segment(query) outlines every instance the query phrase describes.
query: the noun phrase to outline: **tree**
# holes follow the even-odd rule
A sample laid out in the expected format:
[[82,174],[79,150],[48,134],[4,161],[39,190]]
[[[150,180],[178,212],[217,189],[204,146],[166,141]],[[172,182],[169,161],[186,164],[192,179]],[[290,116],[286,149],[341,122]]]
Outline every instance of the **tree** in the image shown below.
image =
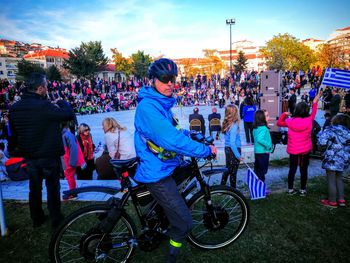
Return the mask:
[[22,59],[22,60],[18,62],[18,71],[16,74],[16,76],[17,80],[22,81],[28,79],[29,75],[32,73],[40,73],[45,74],[45,70],[38,64]]
[[317,65],[319,65],[323,68],[329,67],[340,68],[344,67],[346,64],[346,62],[344,58],[345,57],[340,48],[337,48],[329,44],[321,44],[316,55],[317,59]]
[[132,63],[131,59],[130,59],[123,57],[122,53],[119,52],[116,48],[112,48],[111,51],[113,55],[112,56],[113,60],[115,64],[115,71],[119,73],[119,72],[123,72],[126,76],[129,76],[131,74],[132,66],[131,62]]
[[73,49],[69,51],[69,58],[64,61],[64,68],[68,69],[71,73],[79,78],[82,77],[90,79],[93,79],[96,72],[102,69],[108,62],[108,58],[104,54],[101,43],[101,41],[91,41],[87,43],[82,42],[80,46]]
[[51,81],[61,81],[62,79],[61,74],[57,67],[54,65],[50,66],[46,71],[47,79]]
[[131,55],[132,63],[132,73],[138,78],[142,78],[147,77],[148,73],[148,68],[152,61],[152,59],[150,55],[146,55],[145,56],[144,51],[136,51],[138,52]]
[[205,59],[201,60],[201,65],[204,71],[208,74],[216,74],[220,72],[221,70],[225,68],[225,64],[220,57],[217,56],[217,52],[219,52],[215,49],[205,49],[203,50],[204,54],[204,58]]
[[186,58],[182,60],[181,63],[183,65],[184,73],[185,77],[190,77],[191,73],[192,70],[193,72],[192,66],[192,62],[190,58]]
[[234,64],[234,68],[236,73],[240,72],[241,74],[247,67],[247,58],[245,56],[243,51],[239,51],[237,61],[236,59],[236,64]]
[[295,37],[288,34],[279,35],[274,37],[267,42],[265,47],[260,50],[262,54],[266,59],[266,64],[270,69],[285,70],[298,70],[302,69],[305,71],[310,68],[310,64],[315,61],[315,56],[312,50],[308,47],[304,45],[300,42]]

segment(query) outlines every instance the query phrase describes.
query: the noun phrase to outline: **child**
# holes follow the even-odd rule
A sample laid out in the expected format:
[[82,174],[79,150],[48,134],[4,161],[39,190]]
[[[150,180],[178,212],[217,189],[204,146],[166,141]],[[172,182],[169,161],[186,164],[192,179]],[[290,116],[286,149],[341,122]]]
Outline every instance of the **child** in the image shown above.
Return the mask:
[[[65,166],[64,173],[66,179],[68,183],[70,190],[76,188],[76,182],[75,178],[76,168],[85,165],[84,157],[81,150],[76,138],[69,128],[69,122],[65,122],[62,132],[62,138],[64,146],[65,152],[63,158]],[[69,200],[76,199],[77,195],[71,195],[64,200]]]
[[236,189],[236,182],[238,167],[241,160],[244,160],[241,156],[241,141],[239,133],[239,122],[240,124],[238,108],[234,105],[228,105],[225,110],[225,116],[222,127],[222,132],[225,138],[225,146],[226,168],[229,170],[223,174],[221,182],[222,185],[226,185],[227,180],[230,175],[230,186]]
[[265,182],[265,175],[268,170],[269,160],[269,156],[272,151],[272,142],[269,130],[267,126],[268,118],[268,111],[259,110],[255,112],[254,118],[253,129],[254,145],[255,161],[254,168],[254,172],[258,177],[261,181]]
[[312,141],[311,136],[312,128],[312,124],[317,112],[317,106],[319,97],[322,93],[315,96],[313,102],[311,115],[309,112],[309,106],[304,102],[300,102],[296,105],[293,116],[292,118],[286,118],[291,115],[291,113],[285,112],[281,115],[276,124],[281,127],[288,127],[288,135],[287,152],[289,155],[289,162],[288,185],[288,189],[287,194],[292,195],[297,193],[294,187],[294,182],[295,176],[298,166],[300,167],[300,190],[299,192],[300,196],[307,196],[306,188],[308,176],[308,170],[310,153],[312,150]]
[[342,176],[343,171],[346,170],[350,163],[350,117],[344,114],[338,114],[332,118],[331,125],[319,134],[318,143],[322,146],[326,147],[322,164],[322,168],[326,170],[328,185],[328,199],[321,200],[322,205],[330,207],[345,206],[344,191],[344,186]]

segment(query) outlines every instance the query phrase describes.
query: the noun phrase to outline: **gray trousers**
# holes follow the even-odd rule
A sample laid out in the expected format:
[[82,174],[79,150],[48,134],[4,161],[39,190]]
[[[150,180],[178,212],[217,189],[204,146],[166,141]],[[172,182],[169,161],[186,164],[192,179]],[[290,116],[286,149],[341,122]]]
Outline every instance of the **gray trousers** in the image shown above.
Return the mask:
[[188,207],[180,193],[174,180],[171,176],[166,177],[158,182],[145,184],[152,195],[162,207],[170,223],[171,227],[169,233],[171,239],[176,242],[182,243],[185,239],[192,228],[192,217],[191,212]]
[[327,178],[328,184],[328,200],[331,202],[336,202],[338,197],[338,200],[344,199],[344,185],[342,175],[343,172],[338,171],[334,171],[326,169]]

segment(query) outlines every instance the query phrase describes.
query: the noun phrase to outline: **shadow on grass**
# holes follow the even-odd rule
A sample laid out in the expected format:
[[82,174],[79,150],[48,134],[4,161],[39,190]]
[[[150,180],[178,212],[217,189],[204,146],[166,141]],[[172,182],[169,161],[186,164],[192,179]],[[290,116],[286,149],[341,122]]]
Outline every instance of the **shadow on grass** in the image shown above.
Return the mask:
[[[349,246],[350,228],[350,207],[333,209],[321,206],[318,201],[327,194],[327,186],[324,178],[315,178],[309,180],[307,197],[289,196],[283,193],[275,193],[263,200],[249,201],[251,214],[250,222],[247,229],[235,243],[223,249],[212,251],[205,251],[194,248],[186,244],[178,262],[315,262],[349,262],[350,252]],[[8,225],[10,229],[10,236],[0,239],[0,262],[13,263],[11,262],[41,263],[48,262],[48,245],[51,234],[51,229],[48,223],[40,228],[34,230],[31,226],[28,209],[28,204],[15,202],[5,202],[5,208]],[[163,256],[168,246],[164,242],[159,249],[149,253],[137,249],[133,262],[164,262]],[[83,202],[70,202],[62,204],[63,213],[68,214],[80,207],[88,204]],[[345,184],[346,196],[350,196],[349,184]]]

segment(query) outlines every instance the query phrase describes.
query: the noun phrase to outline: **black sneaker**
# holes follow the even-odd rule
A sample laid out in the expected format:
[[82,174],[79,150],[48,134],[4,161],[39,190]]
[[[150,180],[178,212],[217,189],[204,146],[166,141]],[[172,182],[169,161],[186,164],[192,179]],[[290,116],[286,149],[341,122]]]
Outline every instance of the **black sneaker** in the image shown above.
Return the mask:
[[299,195],[303,197],[307,195],[307,191],[303,189],[300,189],[299,191]]
[[48,216],[46,215],[44,215],[44,217],[38,220],[33,221],[33,228],[37,228],[41,226],[48,220]]

